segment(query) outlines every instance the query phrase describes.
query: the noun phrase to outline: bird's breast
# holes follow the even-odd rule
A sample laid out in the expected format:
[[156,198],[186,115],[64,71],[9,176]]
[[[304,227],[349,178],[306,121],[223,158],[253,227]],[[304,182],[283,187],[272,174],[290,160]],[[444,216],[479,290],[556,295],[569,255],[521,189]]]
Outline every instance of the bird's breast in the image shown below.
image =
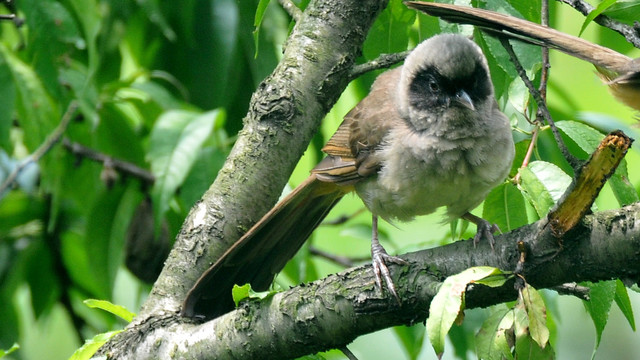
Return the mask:
[[377,176],[356,185],[356,191],[373,213],[387,219],[410,220],[415,216],[433,213],[438,207],[447,206],[449,217],[458,217],[471,210],[479,204],[490,190],[505,178],[511,165],[513,144],[510,137],[504,141],[495,141],[484,136],[449,139],[445,137],[425,134],[405,130],[390,133],[388,138],[380,149],[381,168]]

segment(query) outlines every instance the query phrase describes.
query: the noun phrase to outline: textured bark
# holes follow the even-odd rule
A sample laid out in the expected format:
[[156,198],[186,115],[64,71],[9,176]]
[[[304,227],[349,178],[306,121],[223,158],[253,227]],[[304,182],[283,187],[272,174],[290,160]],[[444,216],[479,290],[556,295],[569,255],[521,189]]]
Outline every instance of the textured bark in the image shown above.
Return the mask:
[[[494,251],[485,241],[475,248],[472,239],[400,256],[410,262],[408,266],[392,266],[392,272],[403,306],[398,306],[394,298],[376,291],[371,265],[350,269],[338,274],[276,294],[266,300],[245,302],[237,310],[202,324],[186,324],[174,313],[164,313],[150,321],[138,325],[133,333],[139,335],[126,358],[137,359],[287,359],[347,345],[358,336],[392,326],[422,322],[427,318],[430,303],[443,279],[472,266],[487,265],[511,271],[516,269],[520,254],[518,242],[523,241],[526,249],[526,261],[521,275],[536,288],[554,287],[570,282],[607,280],[621,277],[627,284],[636,283],[640,278],[640,202],[626,207],[587,216],[581,223],[562,238],[562,245],[554,235],[546,219],[497,237]],[[468,288],[465,300],[467,308],[482,307],[514,300],[517,296],[513,281],[509,281],[501,288],[489,288],[477,285]]]
[[312,0],[292,31],[286,43],[283,58],[272,74],[265,79],[253,95],[243,128],[224,166],[210,188],[193,208],[186,219],[162,271],[140,313],[127,330],[112,340],[101,350],[117,357],[135,351],[136,344],[144,340],[145,335],[130,329],[153,328],[168,321],[165,314],[172,314],[178,310],[187,292],[201,274],[254,223],[274,205],[297,162],[304,152],[322,120],[348,84],[349,76],[370,27],[377,16],[386,6],[388,0]]

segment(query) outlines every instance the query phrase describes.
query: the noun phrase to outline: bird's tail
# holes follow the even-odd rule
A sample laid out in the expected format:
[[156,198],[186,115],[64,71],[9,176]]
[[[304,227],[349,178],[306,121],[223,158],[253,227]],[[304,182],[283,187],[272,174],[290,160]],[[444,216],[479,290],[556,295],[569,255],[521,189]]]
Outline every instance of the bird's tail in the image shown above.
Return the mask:
[[254,290],[263,291],[269,287],[275,276],[295,254],[336,203],[345,195],[349,188],[330,183],[319,181],[315,175],[311,175],[271,210],[231,247],[202,275],[188,293],[182,308],[182,315],[190,317],[198,315],[213,318],[232,310],[234,306],[231,296],[232,285],[250,283]]

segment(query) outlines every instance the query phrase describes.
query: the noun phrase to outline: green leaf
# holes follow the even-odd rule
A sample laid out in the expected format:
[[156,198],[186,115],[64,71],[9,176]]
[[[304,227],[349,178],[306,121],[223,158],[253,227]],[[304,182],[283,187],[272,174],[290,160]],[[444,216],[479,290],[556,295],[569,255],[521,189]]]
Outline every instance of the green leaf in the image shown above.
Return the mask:
[[574,121],[558,121],[556,124],[557,128],[563,132],[583,150],[588,154],[590,154],[595,151],[604,137],[602,133],[591,127],[582,123]]
[[528,223],[524,198],[518,188],[510,183],[503,183],[492,190],[485,200],[483,208],[483,218],[491,223],[496,224],[503,232],[507,232],[525,225]]
[[6,350],[0,349],[0,358],[1,358],[14,352],[18,350],[21,347],[16,343],[14,343],[10,348]]
[[544,301],[536,289],[527,284],[522,291],[522,297],[529,322],[529,332],[533,340],[543,349],[548,345],[550,333],[546,325],[546,308],[544,304]]
[[254,26],[255,28],[253,32],[254,43],[255,49],[255,53],[254,55],[257,59],[259,44],[259,35],[260,29],[264,16],[267,7],[271,0],[260,0],[257,7],[254,20]]
[[418,324],[411,326],[397,326],[393,328],[393,332],[396,334],[408,355],[408,358],[413,360],[418,358],[421,352],[423,343],[425,336],[425,326],[422,324]]
[[[485,53],[488,57],[492,57],[496,60],[496,64],[512,79],[518,78],[517,72],[508,54],[498,39],[484,32],[480,32],[482,39],[486,42],[487,48]],[[532,77],[533,72],[541,66],[541,53],[537,46],[532,45],[517,41],[510,41],[516,55],[529,76]],[[488,0],[485,6],[489,9],[520,18],[523,18],[522,14],[517,10],[508,2],[504,0]]]
[[633,331],[636,331],[635,322],[632,306],[628,294],[627,289],[620,279],[616,279],[616,290],[614,300],[615,298],[616,303],[627,320],[629,324]]
[[137,184],[132,182],[130,186],[117,184],[110,190],[105,190],[96,200],[88,217],[84,246],[92,273],[100,287],[100,293],[96,294],[100,298],[109,298],[111,293],[117,272],[122,262],[121,257],[124,240],[129,222],[142,195],[137,188]]
[[105,300],[87,299],[82,302],[91,308],[100,309],[106,311],[123,319],[128,322],[131,322],[136,315],[136,314],[130,311],[123,306],[114,304]]
[[578,36],[581,36],[584,31],[589,24],[598,16],[605,11],[619,0],[604,0],[593,10],[587,15],[583,23]]
[[614,301],[617,286],[615,281],[603,281],[596,283],[590,283],[588,282],[584,284],[590,288],[590,300],[583,302],[593,321],[596,331],[596,343],[595,341],[593,356],[599,346],[601,339],[602,333],[607,323],[612,302]]
[[73,353],[69,360],[87,360],[92,358],[92,357],[98,349],[114,336],[123,331],[121,330],[113,331],[99,334],[90,339],[85,341],[85,344]]
[[3,84],[0,88],[0,109],[3,109],[0,112],[0,148],[5,149],[7,153],[11,154],[12,152],[10,137],[10,131],[14,114],[16,94],[16,86],[13,81],[11,72],[5,59],[0,56],[0,84]]
[[363,46],[363,53],[366,58],[371,59],[375,58],[381,54],[399,52],[407,50],[409,39],[409,33],[408,29],[410,29],[415,20],[416,12],[406,7],[401,0],[390,0],[386,8],[377,18],[367,36],[367,38]]
[[632,24],[640,17],[640,3],[636,0],[618,0],[616,3],[609,7],[604,11],[604,14],[616,20]]
[[560,198],[571,182],[571,177],[565,173],[556,165],[542,161],[533,161],[525,168],[519,169],[521,180],[520,186],[523,191],[523,195],[527,198],[541,218],[544,217]]
[[[560,121],[556,123],[558,128],[567,136],[572,140],[584,151],[588,154],[593,153],[599,145],[604,137],[602,133],[590,126],[576,121]],[[640,201],[640,198],[634,186],[629,182],[626,161],[624,158],[609,180],[609,184],[616,198],[621,206],[628,205],[635,202]]]
[[248,299],[252,299],[261,300],[271,296],[277,292],[273,291],[255,292],[252,288],[250,284],[245,284],[241,286],[235,284],[232,290],[232,296],[236,306],[237,307],[242,300]]
[[53,129],[55,123],[59,120],[57,107],[45,89],[39,77],[31,67],[20,60],[14,53],[10,51],[2,44],[0,44],[0,55],[8,65],[11,71],[12,78],[12,83],[16,85],[17,113],[17,119],[25,133],[30,135],[24,138],[25,143],[30,151],[34,151],[45,139]]
[[627,169],[627,162],[623,158],[615,172],[610,178],[608,182],[620,206],[625,206],[640,201],[638,193],[633,185],[629,180]]
[[224,115],[223,111],[215,110],[200,114],[188,111],[178,110],[165,113],[158,119],[150,134],[149,150],[147,157],[151,164],[151,169],[156,178],[152,191],[152,198],[154,209],[154,215],[156,230],[160,225],[165,213],[169,207],[169,203],[175,192],[182,184],[197,158],[201,147],[210,135],[212,131],[217,118]]
[[514,324],[514,312],[503,305],[499,305],[484,322],[476,335],[476,343],[477,357],[480,359],[492,360],[513,359],[511,352],[511,347],[508,339]]
[[497,275],[502,273],[498,268],[484,266],[470,268],[458,274],[449,277],[444,281],[430,305],[429,314],[426,324],[428,336],[436,353],[440,358],[444,350],[444,344],[447,333],[463,308],[464,299],[464,295],[467,285],[493,275]]

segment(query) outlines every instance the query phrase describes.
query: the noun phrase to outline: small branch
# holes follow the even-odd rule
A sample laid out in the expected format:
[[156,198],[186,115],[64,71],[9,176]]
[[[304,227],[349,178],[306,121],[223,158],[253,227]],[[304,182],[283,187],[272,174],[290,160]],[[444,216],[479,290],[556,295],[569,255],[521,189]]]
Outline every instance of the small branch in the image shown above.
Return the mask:
[[538,110],[548,123],[554,135],[557,144],[565,158],[574,169],[578,167],[579,162],[568,150],[554,122],[543,98],[538,90],[537,91],[528,77],[527,77],[526,72],[519,61],[508,39],[501,37],[499,39],[509,55],[520,77],[525,84],[531,94],[534,98],[538,106]]
[[346,268],[352,267],[356,264],[370,259],[366,258],[359,259],[336,255],[319,249],[311,246],[309,249],[310,254],[326,259],[337,264]]
[[554,287],[550,288],[562,295],[570,295],[586,301],[590,301],[590,288],[583,286],[581,286],[574,282],[575,283],[569,283]]
[[130,175],[140,179],[149,184],[153,184],[155,180],[155,176],[150,172],[132,163],[117,159],[115,159],[109,156],[75,142],[71,142],[70,140],[65,138],[63,141],[63,146],[72,152],[71,153],[77,156],[99,162],[122,173]]
[[331,220],[323,221],[320,226],[330,226],[341,225],[361,214],[366,211],[366,207],[363,207],[349,215],[343,215]]
[[404,60],[411,51],[409,50],[403,52],[390,54],[382,54],[377,58],[373,60],[366,63],[353,66],[353,67],[349,73],[349,79],[352,80],[358,77],[367,72],[383,68],[388,68],[393,65]]
[[[594,22],[604,27],[606,27],[619,33],[624,36],[627,41],[633,44],[636,48],[640,48],[640,29],[637,24],[634,26],[630,26],[615,20],[605,15],[602,14],[594,18]],[[560,2],[567,4],[586,16],[595,8],[583,0],[557,0]]]
[[[549,74],[550,65],[549,56],[549,48],[545,46],[541,47],[542,57],[542,62],[541,77],[539,89],[542,99],[546,102],[547,85]],[[548,0],[543,0],[541,6],[541,25],[548,28],[549,22]],[[538,117],[543,116],[538,108]]]
[[633,140],[618,130],[606,136],[589,159],[577,173],[572,182],[554,209],[549,213],[548,217],[552,232],[558,239],[576,226],[590,209],[595,199],[604,185],[607,179],[611,176],[630,147]]
[[280,5],[281,5],[288,14],[293,18],[295,22],[299,22],[300,18],[301,18],[302,14],[301,10],[290,0],[279,0]]
[[60,139],[60,138],[66,130],[77,109],[77,105],[75,101],[72,101],[68,106],[58,125],[42,144],[29,156],[22,160],[13,170],[0,186],[0,199],[6,191],[13,185],[19,175],[27,166],[40,160]]

